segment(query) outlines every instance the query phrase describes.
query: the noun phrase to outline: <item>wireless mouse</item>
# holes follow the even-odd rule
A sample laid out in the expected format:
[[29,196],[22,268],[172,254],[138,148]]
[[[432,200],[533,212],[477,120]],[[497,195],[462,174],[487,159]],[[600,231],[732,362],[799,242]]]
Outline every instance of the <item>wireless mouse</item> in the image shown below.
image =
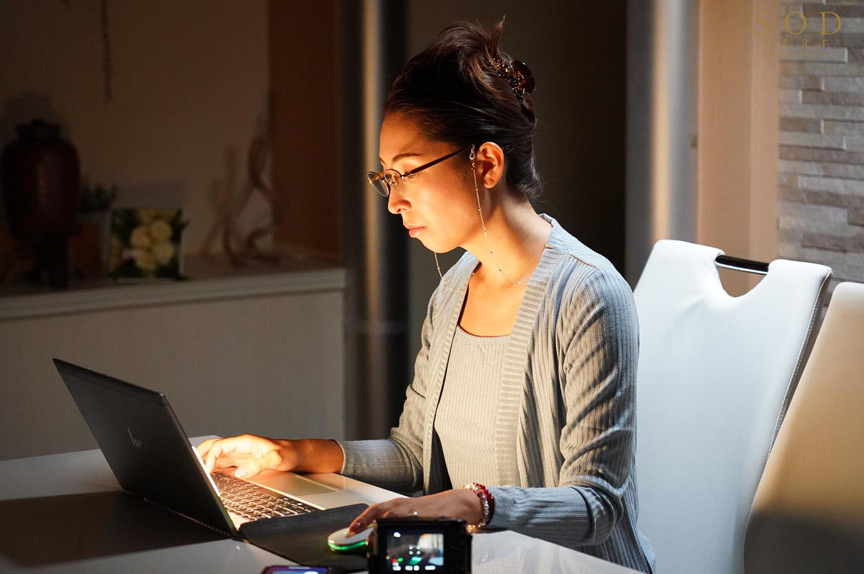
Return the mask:
[[333,551],[340,552],[354,552],[365,551],[367,544],[367,539],[374,529],[370,526],[364,530],[353,535],[349,535],[347,527],[336,531],[330,534],[328,538],[328,544]]

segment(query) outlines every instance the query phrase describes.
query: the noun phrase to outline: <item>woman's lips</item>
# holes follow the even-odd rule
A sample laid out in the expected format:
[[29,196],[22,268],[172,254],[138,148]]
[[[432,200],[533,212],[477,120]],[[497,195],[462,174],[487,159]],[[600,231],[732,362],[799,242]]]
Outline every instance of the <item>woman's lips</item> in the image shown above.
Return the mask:
[[411,238],[415,238],[422,233],[422,232],[426,230],[426,227],[417,227],[415,228],[409,228],[409,235]]

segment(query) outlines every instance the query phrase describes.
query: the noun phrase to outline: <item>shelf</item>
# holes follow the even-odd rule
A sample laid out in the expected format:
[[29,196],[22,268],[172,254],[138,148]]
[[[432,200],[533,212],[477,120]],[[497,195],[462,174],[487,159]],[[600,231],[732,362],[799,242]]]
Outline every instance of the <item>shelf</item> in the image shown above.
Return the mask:
[[347,275],[345,269],[311,259],[291,260],[275,265],[257,263],[237,268],[221,257],[186,256],[184,266],[185,281],[159,281],[113,282],[109,280],[97,282],[72,282],[67,289],[52,289],[42,286],[18,284],[0,287],[0,321],[123,308],[219,300],[260,296],[340,290],[345,288]]

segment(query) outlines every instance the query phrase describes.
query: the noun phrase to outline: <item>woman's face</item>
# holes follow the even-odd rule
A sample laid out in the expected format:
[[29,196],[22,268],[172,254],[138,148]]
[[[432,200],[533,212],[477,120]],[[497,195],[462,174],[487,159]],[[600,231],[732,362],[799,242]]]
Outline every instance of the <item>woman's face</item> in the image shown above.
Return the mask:
[[[429,249],[440,253],[444,253],[464,244],[477,232],[482,232],[470,164],[468,159],[470,151],[466,151],[420,172],[405,182],[398,178],[398,185],[392,187],[388,198],[388,209],[391,213],[400,215],[404,225],[412,227],[420,226],[425,229],[409,232]],[[415,121],[400,113],[390,113],[384,119],[380,133],[379,156],[383,169],[394,169],[404,174],[415,168],[446,155],[458,149],[454,145],[431,140],[425,137]]]

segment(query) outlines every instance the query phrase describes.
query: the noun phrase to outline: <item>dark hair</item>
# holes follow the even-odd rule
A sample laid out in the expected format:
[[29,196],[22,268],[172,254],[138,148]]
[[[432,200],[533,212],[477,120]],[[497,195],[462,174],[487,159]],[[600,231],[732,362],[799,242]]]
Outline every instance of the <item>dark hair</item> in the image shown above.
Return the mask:
[[513,58],[498,49],[499,40],[504,24],[504,18],[489,31],[478,22],[457,21],[442,31],[430,46],[410,60],[391,85],[384,107],[385,114],[393,112],[406,113],[421,125],[428,135],[435,140],[452,143],[461,148],[492,141],[501,146],[507,159],[506,182],[513,195],[520,201],[533,201],[542,193],[542,185],[535,164],[533,138],[537,122],[533,98],[528,92],[520,99],[508,83],[496,72],[495,59],[505,65],[513,63]]

